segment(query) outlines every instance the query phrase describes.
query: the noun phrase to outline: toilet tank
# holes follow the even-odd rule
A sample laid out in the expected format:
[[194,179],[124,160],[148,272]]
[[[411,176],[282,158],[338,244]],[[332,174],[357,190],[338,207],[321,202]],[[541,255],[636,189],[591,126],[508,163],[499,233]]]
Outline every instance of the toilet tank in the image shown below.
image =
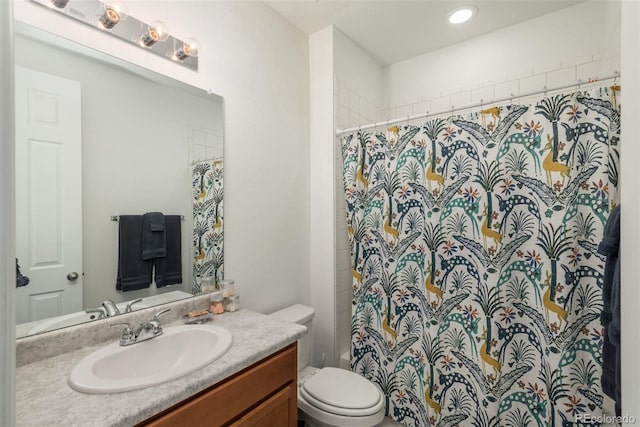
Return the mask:
[[310,359],[312,352],[312,320],[314,316],[314,309],[311,307],[299,304],[295,304],[273,313],[269,316],[279,320],[302,325],[307,327],[307,332],[303,337],[298,340],[298,371],[309,365]]

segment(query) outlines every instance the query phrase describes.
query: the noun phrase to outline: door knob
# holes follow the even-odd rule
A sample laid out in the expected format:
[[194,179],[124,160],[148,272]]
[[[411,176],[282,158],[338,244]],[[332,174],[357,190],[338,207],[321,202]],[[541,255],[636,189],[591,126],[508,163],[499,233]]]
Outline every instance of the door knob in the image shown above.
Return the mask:
[[69,281],[75,281],[79,278],[79,274],[76,272],[71,272],[66,275],[68,276],[66,276]]

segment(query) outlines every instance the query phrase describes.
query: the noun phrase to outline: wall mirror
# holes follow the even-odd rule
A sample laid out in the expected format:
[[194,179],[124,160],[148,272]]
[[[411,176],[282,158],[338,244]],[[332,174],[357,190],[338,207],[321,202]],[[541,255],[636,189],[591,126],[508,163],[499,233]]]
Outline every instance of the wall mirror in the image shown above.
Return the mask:
[[[185,298],[200,290],[200,277],[207,275],[222,276],[222,191],[223,101],[221,97],[16,21],[15,25],[16,107],[16,251],[20,273],[29,279],[29,284],[16,288],[17,338],[104,317],[103,301],[114,301],[119,312],[126,312],[128,304],[134,310]],[[159,288],[153,281],[148,288],[126,292],[116,290],[119,249],[119,216],[157,212],[182,216],[180,244],[183,283]]]

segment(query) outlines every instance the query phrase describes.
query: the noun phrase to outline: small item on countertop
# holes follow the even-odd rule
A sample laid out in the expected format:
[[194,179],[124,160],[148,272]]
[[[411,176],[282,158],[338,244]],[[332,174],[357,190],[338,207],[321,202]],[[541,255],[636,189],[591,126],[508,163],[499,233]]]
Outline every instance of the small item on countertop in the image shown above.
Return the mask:
[[234,312],[240,309],[239,299],[239,295],[231,295],[233,296],[226,297],[224,300],[224,311],[230,312]]
[[202,309],[198,310],[194,310],[190,312],[183,315],[186,320],[186,324],[200,324],[205,323],[213,319],[212,318],[210,311],[206,309]]
[[212,292],[217,290],[217,288],[215,284],[215,278],[211,276],[207,276],[202,278],[201,285],[201,292],[204,293]]
[[223,299],[223,295],[222,292],[218,291],[219,292],[214,292],[211,294],[210,311],[211,313],[216,314],[220,314],[224,313]]
[[234,295],[235,294],[234,285],[234,281],[232,280],[221,280],[220,283],[220,289],[221,287],[223,297],[226,298]]
[[186,317],[191,318],[199,317],[205,315],[209,313],[209,311],[205,309],[200,309],[202,310],[195,310],[190,312],[185,315]]

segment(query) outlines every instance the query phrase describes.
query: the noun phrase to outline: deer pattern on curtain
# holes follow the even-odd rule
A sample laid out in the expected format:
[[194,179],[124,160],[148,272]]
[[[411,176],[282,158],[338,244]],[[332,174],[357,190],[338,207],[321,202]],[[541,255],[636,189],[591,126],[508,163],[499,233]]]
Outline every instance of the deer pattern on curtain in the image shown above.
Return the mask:
[[463,115],[430,118],[420,126],[406,125],[390,127],[383,132],[358,131],[341,139],[348,228],[351,243],[353,286],[351,369],[379,385],[386,398],[388,415],[408,426],[552,426],[574,421],[577,414],[600,414],[603,398],[600,385],[603,333],[601,321],[604,258],[596,252],[606,220],[617,199],[620,119],[617,86],[545,97],[533,105],[494,106]]

